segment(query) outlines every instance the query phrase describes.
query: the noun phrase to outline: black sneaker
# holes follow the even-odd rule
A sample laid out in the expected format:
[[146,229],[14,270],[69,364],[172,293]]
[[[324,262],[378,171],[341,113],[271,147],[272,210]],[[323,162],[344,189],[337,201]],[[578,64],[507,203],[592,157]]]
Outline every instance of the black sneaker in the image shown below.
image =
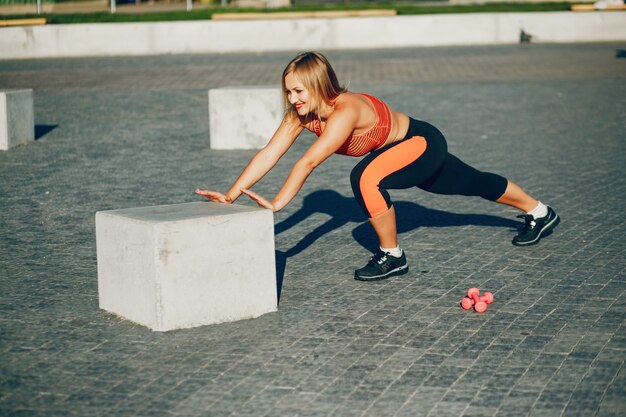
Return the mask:
[[355,271],[355,279],[363,281],[374,281],[386,279],[393,276],[406,274],[409,269],[404,252],[401,257],[395,257],[380,250],[374,254],[366,266]]
[[518,235],[514,237],[512,242],[514,245],[521,246],[530,245],[538,243],[541,238],[546,235],[555,227],[559,224],[560,220],[559,216],[554,211],[551,207],[548,207],[548,213],[546,216],[536,219],[531,215],[526,214],[517,216],[518,218],[522,218],[526,221]]

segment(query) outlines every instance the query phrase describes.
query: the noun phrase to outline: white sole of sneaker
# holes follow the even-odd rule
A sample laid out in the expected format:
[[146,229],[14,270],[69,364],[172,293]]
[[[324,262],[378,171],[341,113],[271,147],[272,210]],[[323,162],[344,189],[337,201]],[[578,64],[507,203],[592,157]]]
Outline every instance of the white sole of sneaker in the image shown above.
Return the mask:
[[395,276],[402,275],[408,273],[409,269],[408,264],[405,265],[390,271],[385,274],[376,276],[364,277],[359,276],[355,273],[354,279],[362,281],[377,281],[386,279]]

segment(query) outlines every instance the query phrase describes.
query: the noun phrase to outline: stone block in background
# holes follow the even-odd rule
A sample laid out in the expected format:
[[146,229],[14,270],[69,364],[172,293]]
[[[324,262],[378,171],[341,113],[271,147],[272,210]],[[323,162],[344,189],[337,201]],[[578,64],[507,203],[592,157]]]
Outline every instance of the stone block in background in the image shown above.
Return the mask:
[[33,89],[13,89],[9,90],[0,90],[0,150],[6,151],[13,147],[31,142],[35,140],[34,125],[33,96]]

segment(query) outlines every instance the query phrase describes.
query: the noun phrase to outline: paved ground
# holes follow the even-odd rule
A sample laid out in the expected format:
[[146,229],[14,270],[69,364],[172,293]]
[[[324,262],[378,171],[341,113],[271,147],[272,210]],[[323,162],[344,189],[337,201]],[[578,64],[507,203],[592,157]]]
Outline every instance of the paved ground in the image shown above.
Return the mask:
[[[249,151],[209,151],[206,89],[219,86],[278,83],[280,72],[293,53],[14,61],[0,61],[1,88],[34,87],[37,142],[0,153],[0,410],[2,416],[602,416],[623,416],[626,412],[626,332],[625,215],[626,60],[614,58],[619,44],[586,44],[328,52],[341,77],[353,90],[374,92],[395,107],[439,126],[448,137],[451,151],[476,166],[506,175],[558,210],[563,220],[555,233],[533,248],[515,248],[509,243],[519,223],[514,210],[477,199],[429,195],[417,189],[394,192],[402,241],[412,267],[409,274],[377,284],[353,281],[353,269],[364,265],[375,240],[351,196],[347,175],[355,160],[337,155],[319,168],[290,206],[276,216],[277,260],[282,287],[279,311],[254,320],[158,334],[98,309],[94,217],[97,210],[195,201],[192,191],[197,185],[225,190],[253,153]],[[255,190],[271,196],[313,136],[307,134]],[[457,304],[470,285],[494,292],[495,302],[484,315],[463,311]]]

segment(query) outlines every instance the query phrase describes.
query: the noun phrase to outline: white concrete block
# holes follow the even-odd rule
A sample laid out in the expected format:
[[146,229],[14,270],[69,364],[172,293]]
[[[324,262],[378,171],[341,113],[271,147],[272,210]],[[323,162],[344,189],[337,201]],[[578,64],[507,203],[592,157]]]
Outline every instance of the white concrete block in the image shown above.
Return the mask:
[[258,149],[265,146],[280,124],[283,116],[281,90],[277,87],[266,87],[241,86],[210,89],[208,93],[209,111],[210,145],[211,149]]
[[33,93],[31,89],[0,90],[0,150],[7,150],[15,146],[31,142],[35,140],[34,126]]
[[25,59],[55,57],[100,56],[123,55],[127,56],[169,54],[295,51],[318,49],[328,50],[414,47],[430,46],[519,43],[520,28],[533,36],[533,42],[621,42],[626,40],[626,13],[613,11],[583,13],[564,12],[495,13],[477,13],[324,19],[299,19],[244,21],[204,21],[68,24],[2,28],[0,39],[0,59]]
[[96,228],[99,302],[100,308],[112,312],[157,331],[164,331],[252,318],[277,310],[277,298],[273,214],[270,210],[238,205],[228,205],[206,202],[180,204],[96,212]]

